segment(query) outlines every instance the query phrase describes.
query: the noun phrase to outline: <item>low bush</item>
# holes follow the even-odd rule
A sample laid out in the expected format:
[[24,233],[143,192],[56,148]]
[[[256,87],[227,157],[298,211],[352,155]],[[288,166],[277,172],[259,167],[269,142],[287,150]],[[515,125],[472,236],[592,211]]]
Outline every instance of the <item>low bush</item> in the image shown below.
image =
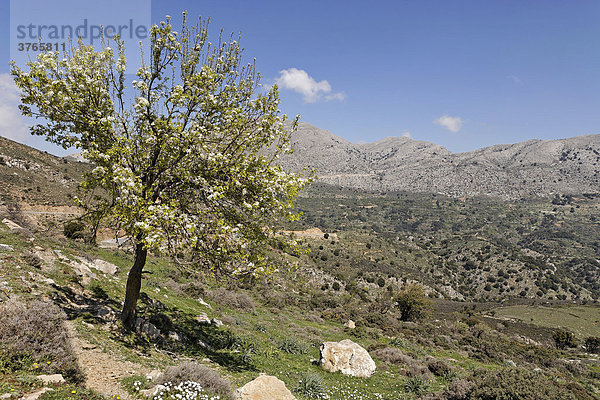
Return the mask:
[[470,378],[453,381],[444,392],[442,398],[448,400],[481,400],[504,399],[537,400],[589,400],[593,399],[581,386],[573,382],[567,385],[562,384],[555,380],[549,379],[541,373],[517,368],[508,368],[501,370],[494,371],[486,370],[477,370]]
[[223,288],[218,288],[220,289],[213,290],[209,292],[209,297],[214,301],[221,305],[233,308],[240,310],[253,311],[255,307],[254,301],[245,293],[239,293]]
[[164,373],[159,376],[156,381],[157,384],[165,385],[168,383],[174,387],[189,382],[195,382],[206,392],[219,395],[225,398],[230,398],[232,394],[232,389],[229,381],[219,375],[216,371],[189,361],[178,365],[167,368]]
[[451,367],[445,362],[441,360],[434,359],[430,359],[427,363],[427,367],[431,373],[433,373],[435,376],[446,377],[450,375],[452,371]]
[[54,304],[41,301],[35,301],[28,304],[24,304],[15,300],[10,300],[0,306],[0,370],[9,371],[32,368],[43,373],[61,373],[69,382],[81,382],[82,374],[78,367],[76,357],[70,342],[65,324],[66,318],[65,314]]
[[588,352],[593,353],[598,353],[600,349],[600,337],[587,337],[585,340],[585,347]]
[[316,374],[303,374],[298,381],[298,385],[294,388],[294,392],[298,393],[307,398],[314,399],[325,399],[329,398],[325,391],[322,378]]
[[286,337],[278,343],[278,348],[283,351],[290,354],[306,354],[308,351],[308,346],[304,343],[294,338],[290,337]]
[[85,234],[85,224],[80,221],[69,221],[64,224],[63,229],[63,233],[65,237],[72,239],[84,238]]
[[430,382],[426,379],[421,376],[413,376],[409,377],[405,383],[404,388],[406,392],[412,393],[418,396],[420,396],[424,394],[428,391],[430,386]]
[[385,363],[390,364],[394,364],[398,365],[403,364],[409,364],[415,361],[411,357],[405,354],[400,350],[396,348],[386,347],[388,348],[378,349],[372,352],[373,356],[378,358]]
[[553,334],[553,338],[558,349],[562,349],[571,348],[576,346],[575,339],[573,333],[565,329],[561,329],[554,332]]

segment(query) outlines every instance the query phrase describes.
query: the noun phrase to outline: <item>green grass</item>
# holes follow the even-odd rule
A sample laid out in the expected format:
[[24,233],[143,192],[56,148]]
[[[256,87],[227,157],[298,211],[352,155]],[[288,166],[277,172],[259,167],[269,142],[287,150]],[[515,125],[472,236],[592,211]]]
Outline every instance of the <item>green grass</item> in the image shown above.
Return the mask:
[[570,330],[580,338],[584,338],[588,336],[600,336],[600,307],[596,306],[570,305],[546,307],[548,306],[532,306],[518,305],[498,308],[494,310],[497,317],[516,319],[528,323],[550,328],[565,328]]

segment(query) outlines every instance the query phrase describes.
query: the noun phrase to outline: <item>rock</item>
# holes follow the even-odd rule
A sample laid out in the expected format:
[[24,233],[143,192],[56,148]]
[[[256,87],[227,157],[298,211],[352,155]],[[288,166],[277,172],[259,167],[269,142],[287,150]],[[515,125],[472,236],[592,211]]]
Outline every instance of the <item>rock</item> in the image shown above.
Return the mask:
[[12,395],[11,393],[6,393],[1,395],[0,394],[0,399],[9,399],[13,396]]
[[515,367],[517,366],[515,362],[513,360],[507,359],[509,360],[505,360],[504,363],[507,366],[511,367]]
[[[162,373],[160,370],[152,370],[151,372],[146,375],[146,379],[150,381],[153,381],[157,379]],[[153,387],[152,391],[154,389]]]
[[135,328],[136,332],[140,332],[141,330],[142,324],[143,326],[144,320],[142,318],[138,317],[137,317],[135,321]]
[[37,379],[42,381],[44,385],[51,384],[60,384],[67,383],[61,374],[54,374],[52,375],[40,375],[36,377]]
[[118,266],[115,265],[106,261],[100,259],[96,259],[93,263],[91,263],[92,268],[94,268],[100,271],[105,274],[112,275],[116,274],[119,270]]
[[90,266],[92,264],[83,258],[79,257],[78,258],[80,262],[72,262],[71,264],[75,273],[80,277],[81,277],[84,284],[88,284],[92,279],[97,279],[97,275],[91,271]]
[[10,245],[6,244],[0,244],[0,251],[14,251],[14,247]]
[[195,319],[201,324],[211,324],[211,319],[205,314],[207,313],[201,313],[198,315],[196,315]]
[[170,333],[169,331],[168,338],[172,341],[177,342],[181,342],[183,341],[183,337],[181,334],[177,332],[171,331]]
[[206,307],[212,310],[212,306],[206,302],[201,298],[199,298],[198,297],[197,302]]
[[6,218],[5,218],[1,221],[12,231],[23,231],[24,229],[24,228],[10,220]]
[[32,393],[26,395],[21,398],[20,400],[36,400],[40,398],[44,393],[55,390],[51,388],[44,387]]
[[102,248],[109,248],[111,249],[125,247],[131,247],[131,242],[129,238],[125,237],[119,237],[121,238],[104,240],[99,243],[99,247]]
[[68,257],[67,257],[63,254],[61,250],[53,250],[53,251],[56,255],[60,261],[64,261],[68,262],[69,261]]
[[261,374],[261,375],[241,388],[236,390],[234,394],[234,399],[239,400],[295,400],[295,398],[288,388],[285,386],[284,382],[273,376]]
[[165,390],[166,388],[166,386],[162,385],[156,385],[155,387],[148,389],[139,391],[141,392],[139,393],[146,397],[152,397],[159,392]]
[[223,322],[217,319],[213,318],[211,322],[211,324],[217,327],[220,327],[224,325]]
[[214,351],[214,348],[209,344],[200,339],[197,339],[197,344],[201,347],[209,351]]
[[95,316],[104,320],[111,321],[117,320],[116,319],[117,315],[116,314],[113,310],[106,306],[100,306],[97,310],[95,314]]
[[320,348],[320,364],[322,368],[330,372],[335,372],[340,371],[344,374],[356,377],[369,377],[374,373],[376,366],[369,354],[364,348],[348,339],[337,342],[324,342]]
[[355,329],[356,327],[355,322],[353,320],[349,320],[343,325],[347,328],[350,329]]
[[[151,323],[147,321],[142,321],[141,326],[141,327],[138,332],[144,334],[150,338],[150,339],[155,340],[160,337],[161,332],[160,331],[156,326]],[[137,322],[136,320],[136,324],[137,326]]]

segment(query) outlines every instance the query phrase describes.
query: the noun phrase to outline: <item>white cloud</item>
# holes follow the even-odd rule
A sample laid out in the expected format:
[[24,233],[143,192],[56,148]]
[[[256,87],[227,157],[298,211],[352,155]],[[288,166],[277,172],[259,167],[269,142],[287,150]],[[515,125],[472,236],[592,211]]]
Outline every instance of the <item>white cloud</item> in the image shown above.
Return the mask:
[[14,83],[13,79],[9,73],[2,73],[0,76],[0,135],[21,142],[25,142],[30,136],[28,125],[25,119],[21,115],[18,106],[20,99],[20,94],[19,90]]
[[401,136],[407,138],[412,138],[411,133],[408,131],[404,131],[406,132],[403,132]]
[[462,127],[462,119],[459,117],[453,117],[446,115],[444,115],[439,118],[433,121],[435,123],[443,127],[444,127],[454,133],[459,132]]
[[303,95],[303,101],[307,103],[313,103],[323,98],[327,101],[334,100],[344,100],[345,96],[344,92],[331,93],[332,89],[331,86],[327,80],[316,81],[315,79],[308,75],[306,71],[295,68],[291,68],[280,71],[280,76],[275,79],[275,83],[282,88],[295,91]]
[[511,80],[513,83],[521,85],[523,84],[523,81],[517,76],[513,75],[509,75],[507,78]]

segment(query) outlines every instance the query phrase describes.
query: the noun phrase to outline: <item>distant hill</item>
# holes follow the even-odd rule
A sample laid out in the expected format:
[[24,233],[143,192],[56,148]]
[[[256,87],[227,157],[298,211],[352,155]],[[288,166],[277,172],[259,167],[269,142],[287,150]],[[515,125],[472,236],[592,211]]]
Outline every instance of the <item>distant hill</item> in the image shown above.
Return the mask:
[[75,162],[43,152],[0,136],[0,203],[24,202],[30,204],[57,206],[70,206],[74,205],[72,198],[75,192],[84,170],[83,164]]
[[401,137],[391,137],[373,143],[354,144],[329,132],[306,123],[300,123],[298,131],[292,136],[292,143],[295,153],[282,158],[283,165],[291,169],[297,169],[305,165],[316,169],[321,182],[351,188],[388,191],[401,190],[420,192],[435,192],[457,197],[483,195],[504,198],[519,198],[557,193],[569,194],[586,193],[598,193],[600,189],[600,135],[590,135],[551,141],[531,140],[514,144],[497,145],[463,153],[453,153],[438,144]]

